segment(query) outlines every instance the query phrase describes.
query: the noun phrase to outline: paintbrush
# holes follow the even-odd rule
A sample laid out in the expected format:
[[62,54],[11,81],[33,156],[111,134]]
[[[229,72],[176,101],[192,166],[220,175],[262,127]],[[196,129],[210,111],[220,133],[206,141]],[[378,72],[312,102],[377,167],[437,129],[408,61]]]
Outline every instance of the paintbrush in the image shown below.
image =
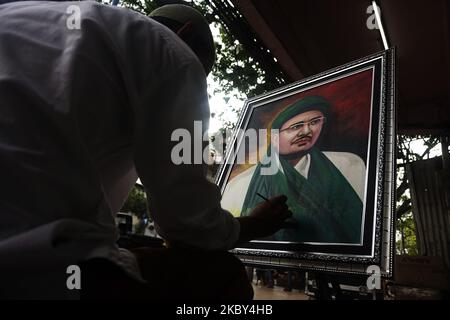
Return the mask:
[[[291,218],[287,218],[283,223],[283,228],[294,228],[294,229],[298,227],[298,223],[295,219]],[[270,202],[269,199],[257,192],[256,193],[256,194],[267,202]]]

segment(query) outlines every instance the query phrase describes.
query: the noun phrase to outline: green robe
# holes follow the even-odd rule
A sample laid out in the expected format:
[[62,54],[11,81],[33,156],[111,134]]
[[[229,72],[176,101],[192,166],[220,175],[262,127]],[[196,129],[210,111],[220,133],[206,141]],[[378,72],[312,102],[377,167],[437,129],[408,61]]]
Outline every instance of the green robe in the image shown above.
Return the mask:
[[360,243],[361,226],[363,206],[362,202],[352,187],[342,174],[326,156],[315,148],[310,150],[311,163],[307,180],[287,161],[278,155],[283,172],[279,169],[275,175],[261,175],[261,169],[266,165],[258,164],[250,183],[244,202],[241,215],[247,215],[258,203],[265,201],[257,196],[257,192],[267,197],[271,197],[281,194],[288,196],[287,204],[299,226],[295,229],[282,229],[274,235],[275,239],[282,241],[305,242],[340,243]]

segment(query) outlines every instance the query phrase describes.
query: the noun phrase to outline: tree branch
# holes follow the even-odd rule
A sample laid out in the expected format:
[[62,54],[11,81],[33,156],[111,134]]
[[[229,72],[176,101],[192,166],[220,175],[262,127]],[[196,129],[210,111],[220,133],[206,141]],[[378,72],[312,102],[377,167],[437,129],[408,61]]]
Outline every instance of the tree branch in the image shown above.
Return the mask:
[[401,218],[404,214],[408,213],[412,208],[411,204],[411,200],[410,199],[406,199],[401,205],[401,206],[397,208],[396,213],[396,217],[397,219]]
[[396,200],[397,202],[400,201],[401,197],[409,187],[409,185],[407,179],[405,178],[398,187],[396,191]]

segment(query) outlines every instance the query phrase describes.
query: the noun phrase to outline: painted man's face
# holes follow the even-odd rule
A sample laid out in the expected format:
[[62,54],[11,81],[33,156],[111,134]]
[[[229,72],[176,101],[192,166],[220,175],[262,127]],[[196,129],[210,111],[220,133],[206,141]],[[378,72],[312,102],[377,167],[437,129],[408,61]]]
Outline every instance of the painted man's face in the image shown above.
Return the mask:
[[312,148],[320,135],[325,119],[323,113],[317,110],[312,110],[297,115],[285,122],[280,129],[279,134],[279,155],[287,155],[301,152],[305,152]]

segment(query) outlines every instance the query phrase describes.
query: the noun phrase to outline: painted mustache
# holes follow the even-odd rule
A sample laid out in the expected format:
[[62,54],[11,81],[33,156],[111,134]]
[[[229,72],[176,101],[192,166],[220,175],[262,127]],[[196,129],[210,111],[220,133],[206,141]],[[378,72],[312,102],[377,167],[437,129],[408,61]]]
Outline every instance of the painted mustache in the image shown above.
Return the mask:
[[291,142],[291,145],[294,145],[302,142],[306,142],[304,143],[311,141],[312,137],[311,135],[305,135],[307,136],[302,136],[298,138]]

